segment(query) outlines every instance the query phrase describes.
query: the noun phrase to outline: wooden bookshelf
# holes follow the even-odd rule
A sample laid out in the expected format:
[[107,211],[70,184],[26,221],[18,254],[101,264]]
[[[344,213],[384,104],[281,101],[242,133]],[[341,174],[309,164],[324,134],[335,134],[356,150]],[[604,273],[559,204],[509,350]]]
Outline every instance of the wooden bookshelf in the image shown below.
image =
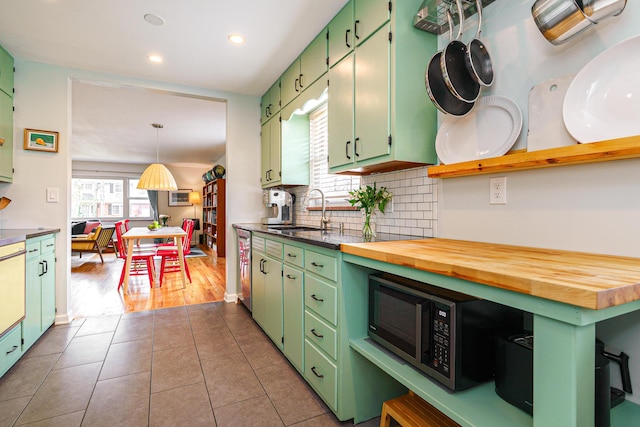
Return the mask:
[[226,228],[225,211],[226,190],[225,185],[225,179],[217,179],[206,184],[203,188],[203,231],[205,243],[209,248],[215,248],[218,257],[225,257],[225,244],[226,240],[225,235]]

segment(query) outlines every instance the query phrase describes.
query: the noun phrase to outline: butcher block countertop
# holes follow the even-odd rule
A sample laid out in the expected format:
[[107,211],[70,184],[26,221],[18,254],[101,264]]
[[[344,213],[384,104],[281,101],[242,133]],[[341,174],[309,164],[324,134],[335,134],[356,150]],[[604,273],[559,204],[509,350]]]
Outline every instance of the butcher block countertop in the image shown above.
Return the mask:
[[602,309],[640,300],[640,259],[636,258],[488,243],[434,238],[421,240],[362,243],[346,243],[341,245],[341,252],[379,261],[458,278],[590,309]]

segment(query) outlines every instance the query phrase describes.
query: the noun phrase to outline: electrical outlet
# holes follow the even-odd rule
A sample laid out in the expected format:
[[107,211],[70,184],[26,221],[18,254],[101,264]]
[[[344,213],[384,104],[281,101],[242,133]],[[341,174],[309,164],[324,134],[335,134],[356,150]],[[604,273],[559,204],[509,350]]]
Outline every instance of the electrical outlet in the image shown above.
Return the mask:
[[490,204],[507,204],[506,181],[506,177],[497,177],[490,179]]

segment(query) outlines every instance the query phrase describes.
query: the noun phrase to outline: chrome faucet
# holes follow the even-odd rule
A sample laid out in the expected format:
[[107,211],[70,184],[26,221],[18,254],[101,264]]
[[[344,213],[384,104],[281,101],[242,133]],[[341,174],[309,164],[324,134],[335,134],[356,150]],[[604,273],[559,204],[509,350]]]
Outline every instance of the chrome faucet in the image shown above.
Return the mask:
[[322,202],[322,209],[321,226],[321,230],[327,230],[327,226],[330,221],[326,216],[326,212],[325,197],[323,192],[319,188],[315,188],[308,191],[307,195],[308,197],[310,193],[314,191],[318,191],[320,193]]

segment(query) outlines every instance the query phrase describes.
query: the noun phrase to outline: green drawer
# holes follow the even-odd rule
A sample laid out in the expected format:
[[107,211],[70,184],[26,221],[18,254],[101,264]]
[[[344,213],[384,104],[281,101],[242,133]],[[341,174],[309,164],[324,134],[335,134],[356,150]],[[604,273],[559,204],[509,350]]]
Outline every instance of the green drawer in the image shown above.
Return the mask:
[[252,234],[252,240],[251,242],[252,250],[256,250],[261,252],[265,252],[265,239],[262,237],[257,236],[254,234]]
[[32,239],[28,239],[26,243],[26,252],[27,250],[26,259],[28,260],[39,257],[41,254],[41,248],[40,241],[38,240],[33,241]]
[[300,248],[286,244],[284,246],[284,261],[291,264],[299,267],[304,269],[304,249]]
[[305,311],[305,335],[308,340],[316,344],[316,345],[335,360],[337,357],[337,336],[336,329],[332,327],[317,317],[312,313],[308,311]]
[[42,255],[54,252],[55,250],[55,236],[51,236],[46,238],[40,241],[41,247],[41,253]]
[[283,245],[282,243],[266,239],[265,238],[266,253],[271,256],[280,260],[282,260],[283,256]]
[[305,306],[318,314],[333,325],[337,325],[337,289],[332,285],[315,278],[309,275],[305,275]]
[[21,345],[21,325],[17,325],[0,339],[0,377],[19,359],[22,354]]
[[333,411],[337,411],[337,367],[312,344],[309,340],[305,340],[305,377],[307,380]]
[[309,271],[324,277],[335,282],[337,279],[337,261],[335,257],[322,254],[307,250],[305,255],[306,259],[306,269]]

